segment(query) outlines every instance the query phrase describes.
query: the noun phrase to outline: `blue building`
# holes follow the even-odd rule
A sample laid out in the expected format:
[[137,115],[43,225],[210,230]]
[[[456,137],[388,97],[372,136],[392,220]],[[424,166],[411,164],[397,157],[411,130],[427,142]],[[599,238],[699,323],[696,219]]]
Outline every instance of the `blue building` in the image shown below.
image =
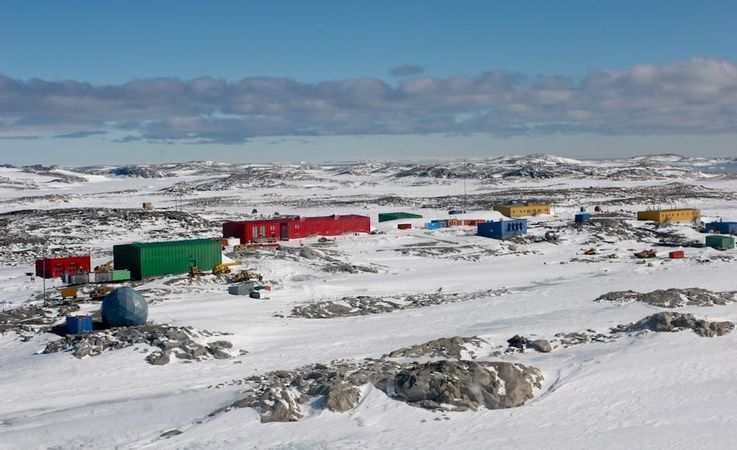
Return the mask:
[[737,222],[730,222],[717,221],[706,224],[706,232],[714,232],[722,234],[737,234]]
[[495,222],[492,221],[478,224],[477,227],[477,235],[487,237],[498,239],[507,239],[527,233],[527,219],[519,219],[505,220],[501,219]]
[[577,223],[581,223],[586,222],[591,220],[591,214],[587,212],[583,212],[576,214],[574,218],[576,224]]
[[92,316],[88,315],[80,315],[76,316],[66,316],[66,330],[67,334],[76,334],[93,331],[93,323]]

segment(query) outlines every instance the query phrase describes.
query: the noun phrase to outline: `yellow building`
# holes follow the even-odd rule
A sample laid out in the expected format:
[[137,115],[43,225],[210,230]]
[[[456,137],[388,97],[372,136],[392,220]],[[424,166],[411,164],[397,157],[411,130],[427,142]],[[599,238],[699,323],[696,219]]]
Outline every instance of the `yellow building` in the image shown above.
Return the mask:
[[669,221],[672,222],[689,222],[700,218],[700,209],[686,208],[684,209],[664,209],[640,211],[637,214],[637,219],[640,220],[655,221],[661,223]]
[[512,218],[531,216],[542,214],[550,214],[550,207],[548,204],[538,203],[514,203],[510,204],[495,205],[494,210],[499,212],[507,217]]

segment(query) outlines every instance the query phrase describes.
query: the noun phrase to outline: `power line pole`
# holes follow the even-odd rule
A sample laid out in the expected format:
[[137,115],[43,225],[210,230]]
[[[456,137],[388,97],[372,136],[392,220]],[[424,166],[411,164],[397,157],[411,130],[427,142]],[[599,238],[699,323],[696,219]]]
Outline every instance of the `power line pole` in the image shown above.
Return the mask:
[[465,213],[467,213],[467,176],[465,176],[464,179],[464,192],[463,211]]

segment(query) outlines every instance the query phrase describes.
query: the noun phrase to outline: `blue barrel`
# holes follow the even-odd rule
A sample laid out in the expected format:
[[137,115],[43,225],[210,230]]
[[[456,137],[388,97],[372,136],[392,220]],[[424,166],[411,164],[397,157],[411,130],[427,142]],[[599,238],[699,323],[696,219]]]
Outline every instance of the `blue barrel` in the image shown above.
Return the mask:
[[81,315],[77,316],[67,316],[66,321],[66,326],[67,334],[76,334],[93,331],[93,325],[92,316],[88,315]]

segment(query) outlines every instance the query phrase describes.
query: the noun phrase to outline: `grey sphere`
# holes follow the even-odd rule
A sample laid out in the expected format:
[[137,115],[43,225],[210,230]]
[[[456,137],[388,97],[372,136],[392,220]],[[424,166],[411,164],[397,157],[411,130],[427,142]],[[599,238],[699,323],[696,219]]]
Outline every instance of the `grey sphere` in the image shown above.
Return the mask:
[[102,319],[105,325],[109,327],[135,326],[145,324],[147,319],[148,309],[148,305],[145,299],[141,294],[129,287],[121,287],[109,293],[104,299],[102,303],[101,312]]

